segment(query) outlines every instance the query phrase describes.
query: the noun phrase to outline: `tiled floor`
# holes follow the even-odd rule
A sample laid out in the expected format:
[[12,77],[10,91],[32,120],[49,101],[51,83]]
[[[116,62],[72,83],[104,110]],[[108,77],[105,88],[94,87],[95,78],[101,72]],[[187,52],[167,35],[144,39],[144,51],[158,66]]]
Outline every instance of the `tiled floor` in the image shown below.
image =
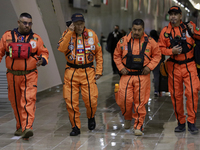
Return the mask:
[[[64,100],[62,97],[62,86],[54,87],[38,94],[37,97],[38,99],[36,105],[36,117],[34,123],[34,136],[29,139],[29,141],[25,141],[20,138],[13,135],[15,128],[15,121],[13,113],[8,101],[0,102],[0,149],[9,150],[74,150],[78,149],[83,150],[102,150],[100,149],[109,150],[200,150],[200,133],[196,135],[191,135],[188,131],[181,133],[174,133],[175,126],[177,125],[170,97],[166,96],[160,97],[156,99],[153,95],[153,88],[151,91],[151,95],[148,104],[146,105],[147,113],[144,125],[144,135],[137,137],[133,135],[132,129],[128,130],[123,129],[124,120],[119,108],[115,102],[113,88],[114,90],[114,84],[119,81],[119,76],[111,74],[109,55],[106,51],[104,54],[104,76],[97,81],[99,92],[98,103],[96,115],[96,121],[97,125],[95,130],[91,131],[88,130],[87,125],[86,110],[83,102],[80,97],[81,124],[82,122],[81,133],[79,136],[73,137],[69,136],[71,129],[71,125],[68,118],[68,113],[66,109]],[[197,115],[197,127],[200,128],[199,115]]]

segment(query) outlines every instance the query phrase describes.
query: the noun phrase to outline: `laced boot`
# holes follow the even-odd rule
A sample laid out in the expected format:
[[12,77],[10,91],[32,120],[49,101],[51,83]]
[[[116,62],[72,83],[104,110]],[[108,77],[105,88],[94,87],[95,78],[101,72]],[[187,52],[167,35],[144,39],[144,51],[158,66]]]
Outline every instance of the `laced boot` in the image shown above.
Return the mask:
[[198,128],[195,127],[195,124],[193,124],[189,122],[187,122],[188,124],[188,131],[192,134],[197,134],[198,132]]
[[90,130],[94,130],[96,126],[95,117],[93,118],[88,119],[88,129]]
[[78,136],[76,135],[80,134],[80,130],[76,125],[73,129],[72,127],[72,131],[70,132],[70,136]]
[[178,125],[175,129],[174,132],[181,132],[185,131],[185,122],[184,124],[180,124],[178,121]]

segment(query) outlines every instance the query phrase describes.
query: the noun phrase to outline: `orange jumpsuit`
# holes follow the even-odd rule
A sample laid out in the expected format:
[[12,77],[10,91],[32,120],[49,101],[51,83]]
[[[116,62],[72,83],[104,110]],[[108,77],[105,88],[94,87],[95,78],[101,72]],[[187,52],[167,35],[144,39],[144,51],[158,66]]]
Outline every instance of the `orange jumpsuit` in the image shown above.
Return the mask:
[[[116,100],[121,109],[122,113],[124,116],[125,120],[130,120],[135,119],[134,128],[135,129],[142,129],[142,127],[145,117],[146,113],[145,104],[147,103],[150,96],[150,74],[146,75],[122,75],[120,79],[118,95],[116,98]],[[118,43],[115,50],[114,55],[114,60],[118,69],[119,69],[120,72],[124,67],[125,69],[126,60],[127,59],[123,57],[128,53],[127,43],[131,40],[132,50],[132,54],[137,55],[138,55],[142,48],[142,46],[144,42],[144,36],[148,36],[145,34],[140,38],[142,39],[134,39],[134,43],[132,37],[132,31],[128,36],[124,36]],[[152,38],[148,38],[148,43],[144,53],[145,53],[144,58],[144,62],[143,66],[149,67],[151,71],[152,70],[157,66],[161,58],[161,52],[159,49],[158,45]],[[133,72],[137,70],[135,70],[126,68],[129,72]],[[134,102],[134,113],[132,112],[133,104]]]
[[[171,61],[167,61],[168,73],[168,83],[169,91],[171,95],[171,99],[173,104],[175,115],[177,119],[180,124],[184,124],[186,122],[184,113],[183,96],[183,82],[185,86],[185,95],[187,98],[186,104],[188,116],[187,121],[193,124],[196,122],[196,117],[198,100],[199,80],[197,75],[197,71],[195,61],[191,61],[186,63],[179,64]],[[188,44],[187,44],[191,50],[185,54],[183,53],[182,53],[178,55],[174,55],[172,52],[172,48],[169,36],[171,32],[172,38],[173,38],[177,36],[182,36],[183,28],[181,27],[180,26],[176,27],[172,27],[170,22],[168,26],[164,27],[160,34],[159,45],[160,48],[163,55],[169,55],[171,60],[172,59],[178,61],[182,61],[193,58],[194,56],[194,51],[193,47],[194,43],[194,38],[196,38],[200,40],[200,31],[196,31],[196,26],[193,22],[189,22],[193,25],[194,29],[194,31],[193,39],[188,33],[188,31],[186,31],[186,40]],[[182,46],[183,50],[185,49]],[[186,28],[185,24],[184,28]],[[181,24],[183,24],[182,21]]]
[[[81,89],[82,98],[85,104],[87,111],[87,118],[93,118],[97,109],[97,105],[98,91],[95,78],[95,74],[103,75],[102,74],[103,65],[102,50],[98,40],[97,36],[93,30],[84,28],[84,33],[87,33],[80,36],[79,37],[76,33],[69,30],[60,40],[58,44],[58,50],[64,53],[67,61],[65,72],[64,82],[63,89],[63,96],[65,99],[70,121],[72,125],[72,128],[76,126],[80,129],[81,125],[80,118],[79,119],[80,114],[78,104],[79,106],[79,90]],[[96,71],[93,63],[94,59],[96,59]]]
[[[38,73],[37,69],[36,64],[38,60],[37,56],[38,56],[42,55],[43,63],[42,65],[46,65],[48,62],[48,58],[49,54],[47,49],[44,45],[42,40],[40,36],[36,34],[33,34],[33,38],[31,39],[29,43],[31,44],[32,48],[32,53],[35,53],[27,59],[13,59],[8,56],[6,56],[6,68],[8,69],[7,73],[8,91],[8,97],[13,108],[16,120],[16,126],[17,130],[22,127],[22,132],[26,129],[32,128],[34,119],[35,117],[35,111],[36,107],[35,105],[36,101],[37,85]],[[12,40],[11,31],[7,31],[2,37],[0,43],[0,63],[2,59],[2,57],[7,53],[5,52],[9,52],[8,45]],[[16,41],[20,39],[25,39],[25,41],[27,40],[30,35],[23,36],[18,34],[16,29],[14,33],[15,39]]]

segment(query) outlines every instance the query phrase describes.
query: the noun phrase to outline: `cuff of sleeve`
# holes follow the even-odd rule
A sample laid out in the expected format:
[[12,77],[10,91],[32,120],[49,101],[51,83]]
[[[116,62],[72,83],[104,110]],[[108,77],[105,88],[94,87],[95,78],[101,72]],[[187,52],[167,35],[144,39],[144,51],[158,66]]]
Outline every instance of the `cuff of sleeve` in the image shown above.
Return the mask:
[[123,68],[124,68],[126,67],[122,64],[118,66],[117,67],[120,72]]
[[102,71],[98,70],[97,69],[95,75],[98,75],[96,74],[101,75],[104,73]]
[[46,59],[42,57],[43,61],[42,66],[45,66],[47,63]]
[[170,49],[171,53],[170,55],[173,55],[172,49]]
[[154,69],[150,63],[146,66],[152,71]]

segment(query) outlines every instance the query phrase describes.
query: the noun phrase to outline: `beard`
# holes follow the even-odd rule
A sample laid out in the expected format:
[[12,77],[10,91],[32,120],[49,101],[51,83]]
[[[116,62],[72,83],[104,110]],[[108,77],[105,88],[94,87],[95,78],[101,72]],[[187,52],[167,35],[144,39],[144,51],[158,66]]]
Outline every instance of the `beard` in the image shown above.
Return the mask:
[[20,29],[19,33],[20,31],[20,34],[25,35],[30,33],[30,28],[23,28],[25,29]]
[[172,24],[176,24],[176,21],[172,20],[174,21],[171,21]]

